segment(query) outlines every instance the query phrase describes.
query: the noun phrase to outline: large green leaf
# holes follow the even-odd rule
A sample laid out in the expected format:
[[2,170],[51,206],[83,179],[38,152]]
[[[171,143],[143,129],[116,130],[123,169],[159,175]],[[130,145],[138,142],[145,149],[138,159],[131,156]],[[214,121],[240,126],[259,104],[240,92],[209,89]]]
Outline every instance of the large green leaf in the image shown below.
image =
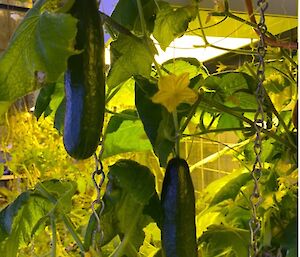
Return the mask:
[[115,155],[122,153],[131,152],[135,152],[151,150],[152,147],[144,131],[142,122],[138,118],[136,112],[131,110],[126,110],[119,114],[112,117],[109,122],[105,134],[105,142],[103,154],[103,158],[109,157]]
[[171,114],[166,111],[161,105],[153,103],[150,98],[156,92],[157,88],[156,86],[145,79],[136,79],[135,92],[135,104],[146,133],[152,145],[154,152],[158,156],[161,166],[166,167],[168,157],[172,150],[175,144],[172,140],[172,135],[174,132],[174,127]]
[[[111,18],[117,22],[131,31],[133,31],[140,34],[142,33],[141,24],[138,8],[136,0],[119,0],[111,16]],[[155,1],[151,0],[141,0],[143,13],[146,25],[148,30],[152,31],[154,24],[154,20],[156,9]]]
[[17,256],[17,252],[19,247],[25,246],[31,239],[31,233],[36,223],[46,215],[47,215],[52,205],[45,199],[35,194],[31,190],[23,193],[12,203],[0,212],[1,231],[0,233],[1,241],[0,246],[1,252],[4,256],[8,257],[12,257]]
[[247,90],[248,88],[247,80],[245,78],[242,74],[238,73],[229,73],[221,77],[221,82],[219,85],[220,87],[227,96],[229,96],[236,92],[240,90]]
[[149,49],[145,43],[142,39],[132,37],[124,35],[120,35],[117,40],[111,43],[111,51],[113,55],[113,59],[112,66],[108,74],[107,83],[110,90],[114,87],[125,81],[135,75],[140,75],[149,79],[151,71],[151,66],[153,59],[152,53],[149,52]]
[[157,14],[154,28],[153,35],[160,44],[161,50],[165,50],[174,39],[180,36],[182,36],[187,29],[190,21],[195,18],[196,14],[196,8],[192,6],[183,7],[177,8],[171,7],[167,2],[160,2],[160,8]]
[[[150,216],[146,215],[144,211],[145,207],[148,206],[151,200],[157,194],[155,188],[155,180],[154,176],[148,168],[132,160],[119,160],[113,165],[109,167],[108,179],[109,179],[103,199],[105,203],[104,211],[100,218],[103,225],[104,232],[104,237],[108,237],[105,234],[109,234],[109,238],[105,238],[105,243],[108,243],[115,235],[119,235],[121,242],[110,256],[137,256],[137,253],[144,240],[145,235],[143,230],[151,220]],[[85,239],[86,248],[90,246],[92,232],[96,227],[94,215],[92,215]],[[158,208],[156,212],[160,212]]]
[[221,257],[247,257],[248,255],[249,240],[250,236],[248,231],[236,228],[223,225],[210,225],[207,231],[203,233],[199,240],[201,252],[203,257],[214,257],[216,256]]
[[255,97],[256,96],[252,94],[247,92],[236,92],[232,95],[227,97],[226,101],[226,105],[230,104],[230,106],[234,106],[246,109],[257,109],[257,101]]
[[0,62],[0,102],[11,102],[24,95],[39,88],[46,83],[55,82],[61,74],[65,71],[68,57],[76,53],[73,47],[74,39],[76,35],[76,26],[77,20],[68,14],[58,13],[51,13],[42,9],[43,5],[49,1],[46,0],[39,0],[27,14],[17,29],[6,51],[1,55]]
[[[203,66],[196,58],[186,57],[178,57],[180,58],[171,59],[163,63],[162,65],[167,71],[176,75],[180,75],[183,73],[188,72],[189,74],[189,78],[191,79],[199,75],[200,73],[203,77],[207,77],[207,74],[203,68]],[[163,69],[162,71],[163,75],[167,74]]]
[[209,184],[205,190],[207,193],[207,198],[209,198],[210,206],[216,205],[217,204],[225,200],[230,199],[234,200],[237,195],[240,191],[241,187],[245,185],[251,178],[251,175],[249,171],[245,169],[246,170],[240,170],[232,173],[224,177]]
[[0,212],[0,248],[2,256],[13,257],[17,256],[18,249],[23,246],[27,245],[30,241],[33,234],[38,231],[37,226],[42,226],[48,219],[48,215],[55,210],[61,213],[70,210],[72,203],[71,199],[75,192],[76,188],[76,184],[73,182],[63,182],[56,180],[49,180],[51,181],[46,181],[37,185],[35,189],[26,191],[20,195],[10,204]]
[[56,209],[63,213],[69,212],[71,211],[72,203],[71,199],[75,193],[77,188],[77,184],[75,182],[71,181],[63,181],[52,179],[54,180],[45,181],[41,183],[36,186],[35,191],[37,192],[44,197],[48,199],[51,203],[55,204]]
[[219,117],[217,128],[220,129],[229,128],[227,129],[233,128],[237,128],[242,127],[242,124],[240,120],[234,116],[231,115],[226,113],[222,113],[224,114],[221,114],[220,119]]

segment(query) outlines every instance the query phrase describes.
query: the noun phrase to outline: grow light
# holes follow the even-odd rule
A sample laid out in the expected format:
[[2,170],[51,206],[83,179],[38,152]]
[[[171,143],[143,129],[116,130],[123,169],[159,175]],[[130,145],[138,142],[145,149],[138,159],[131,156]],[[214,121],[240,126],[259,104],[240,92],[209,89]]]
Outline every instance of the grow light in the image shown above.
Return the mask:
[[157,63],[162,63],[167,60],[174,58],[183,57],[192,57],[197,59],[201,62],[203,62],[224,54],[229,52],[225,49],[233,50],[241,48],[250,44],[254,40],[250,38],[236,38],[212,37],[207,37],[207,40],[210,44],[224,49],[224,50],[211,47],[205,47],[204,48],[205,44],[202,38],[198,36],[184,36],[174,40],[166,50],[167,51],[163,51],[157,46],[158,54],[156,57]]
[[[166,61],[174,58],[183,57],[192,57],[197,59],[202,62],[209,60],[222,55],[228,53],[228,50],[224,50],[218,49],[211,47],[204,47],[204,42],[202,38],[197,36],[184,36],[174,40],[170,45],[165,51],[161,50],[157,41],[152,38],[154,40],[158,53],[155,57],[156,61],[160,64]],[[206,37],[209,43],[215,46],[232,50],[238,49],[248,45],[252,42],[254,42],[254,40],[250,38],[238,38],[210,37]],[[110,65],[110,55],[109,46],[105,50],[105,61],[107,65]]]

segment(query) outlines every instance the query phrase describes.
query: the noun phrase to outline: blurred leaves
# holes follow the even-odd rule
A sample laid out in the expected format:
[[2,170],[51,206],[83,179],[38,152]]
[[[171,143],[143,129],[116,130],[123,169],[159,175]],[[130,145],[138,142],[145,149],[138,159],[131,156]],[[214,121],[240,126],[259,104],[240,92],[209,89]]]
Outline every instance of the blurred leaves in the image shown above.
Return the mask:
[[39,0],[27,14],[15,32],[6,51],[0,56],[0,102],[11,102],[41,87],[45,84],[55,82],[58,78],[65,70],[68,57],[76,53],[73,48],[73,43],[76,33],[76,20],[68,14],[58,13],[51,13],[46,10],[42,10],[44,4],[49,1]]
[[8,257],[12,257],[16,256],[19,248],[27,245],[31,240],[33,233],[39,232],[36,226],[45,226],[45,223],[48,219],[51,212],[55,212],[62,213],[69,212],[72,205],[71,199],[75,192],[76,188],[76,184],[73,182],[64,182],[56,180],[49,181],[45,181],[37,185],[35,189],[26,191],[21,194],[10,204],[0,212],[0,247],[2,254]]

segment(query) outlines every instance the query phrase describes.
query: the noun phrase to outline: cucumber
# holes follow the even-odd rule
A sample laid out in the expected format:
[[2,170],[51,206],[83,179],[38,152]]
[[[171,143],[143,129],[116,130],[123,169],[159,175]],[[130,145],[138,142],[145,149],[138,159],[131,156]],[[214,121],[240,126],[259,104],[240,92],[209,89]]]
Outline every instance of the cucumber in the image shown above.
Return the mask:
[[68,60],[67,69],[64,80],[65,82],[66,108],[64,122],[64,130],[63,139],[65,148],[69,155],[76,159],[86,159],[93,155],[97,148],[102,130],[104,121],[105,103],[105,73],[104,50],[104,34],[98,10],[97,0],[76,0],[70,10],[70,14],[78,19],[75,48],[82,52],[80,54],[71,56]]
[[174,158],[168,162],[162,188],[161,201],[163,213],[162,232],[162,244],[163,256],[170,257],[197,257],[196,229],[195,222],[195,200],[194,189],[188,165],[184,159]]

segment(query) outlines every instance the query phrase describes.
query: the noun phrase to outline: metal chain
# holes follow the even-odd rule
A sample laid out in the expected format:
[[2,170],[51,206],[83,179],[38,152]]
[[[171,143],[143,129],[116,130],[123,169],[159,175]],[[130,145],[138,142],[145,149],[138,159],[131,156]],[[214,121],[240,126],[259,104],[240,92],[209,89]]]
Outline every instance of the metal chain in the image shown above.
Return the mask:
[[265,79],[265,64],[264,59],[266,54],[265,35],[267,28],[265,22],[265,12],[268,6],[268,2],[264,0],[258,0],[257,4],[260,14],[260,21],[257,28],[260,38],[257,49],[257,54],[259,61],[257,71],[258,85],[255,93],[258,106],[258,108],[254,118],[254,127],[256,132],[254,144],[255,162],[254,162],[251,174],[254,183],[254,187],[250,197],[251,207],[251,218],[249,222],[250,234],[249,257],[255,257],[259,256],[259,241],[261,225],[261,222],[258,216],[258,208],[262,200],[260,193],[259,186],[259,180],[261,176],[262,170],[262,163],[261,159],[262,149],[262,131],[265,126],[264,117],[263,105],[264,101],[264,92],[263,83]]
[[[95,237],[96,233],[100,233],[100,242],[102,241],[103,237],[103,232],[101,228],[101,223],[100,218],[104,210],[105,206],[105,205],[101,197],[101,188],[104,182],[105,178],[105,174],[103,170],[103,165],[101,160],[100,157],[102,150],[102,148],[98,158],[96,153],[94,154],[95,164],[95,169],[93,173],[92,174],[92,180],[96,190],[97,194],[96,199],[92,202],[91,207],[92,210],[97,222],[97,228],[94,232],[93,241],[95,241]],[[99,213],[97,213],[95,206],[97,204],[101,206]],[[96,176],[97,176],[100,175],[100,181],[101,182],[97,183]]]
[[[95,165],[95,169],[93,173],[92,174],[92,180],[97,193],[96,199],[92,202],[91,207],[97,223],[97,228],[94,232],[93,237],[93,244],[97,243],[96,242],[96,235],[100,233],[100,244],[103,240],[104,236],[103,230],[101,228],[101,222],[100,218],[104,210],[105,206],[104,202],[101,197],[101,189],[105,179],[105,174],[103,170],[103,164],[101,160],[102,155],[104,150],[103,144],[104,140],[104,136],[101,132],[100,140],[99,144],[101,148],[98,157],[95,151],[94,155]],[[101,1],[102,0],[97,0],[97,4],[98,10],[100,9]],[[97,214],[97,211],[95,207],[97,204],[101,206],[100,210]],[[100,176],[100,180],[97,184],[96,176]],[[101,17],[100,16],[101,22],[102,27],[103,25],[103,21]]]

